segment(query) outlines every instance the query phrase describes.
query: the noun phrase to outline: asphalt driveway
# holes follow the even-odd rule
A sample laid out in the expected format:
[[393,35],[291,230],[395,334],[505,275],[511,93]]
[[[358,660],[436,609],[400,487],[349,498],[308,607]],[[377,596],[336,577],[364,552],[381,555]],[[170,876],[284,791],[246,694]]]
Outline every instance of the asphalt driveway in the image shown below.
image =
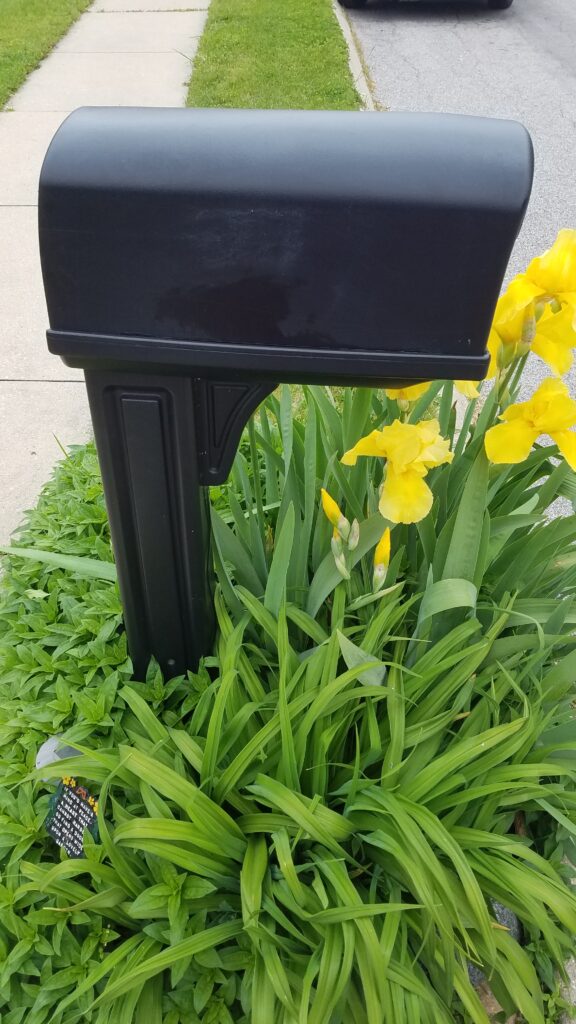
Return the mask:
[[[529,259],[550,245],[560,227],[576,227],[576,0],[516,0],[510,9],[497,12],[475,3],[414,2],[370,0],[364,10],[348,12],[370,74],[377,103],[390,110],[441,111],[514,118],[524,123],[533,136],[536,154],[536,171],[533,198],[509,268],[511,275],[524,268]],[[547,374],[535,359],[529,375],[534,381]],[[571,371],[571,387],[576,395],[576,371]]]

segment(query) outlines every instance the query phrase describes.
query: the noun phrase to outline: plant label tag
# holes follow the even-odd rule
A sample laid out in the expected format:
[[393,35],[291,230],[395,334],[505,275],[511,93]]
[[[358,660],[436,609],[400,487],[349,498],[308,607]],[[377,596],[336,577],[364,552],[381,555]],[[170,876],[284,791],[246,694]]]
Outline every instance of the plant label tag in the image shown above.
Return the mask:
[[98,837],[97,816],[98,803],[85,787],[78,785],[74,778],[64,777],[50,802],[49,814],[45,824],[49,834],[59,846],[63,847],[70,858],[79,858],[84,856],[84,833],[87,829],[97,841]]

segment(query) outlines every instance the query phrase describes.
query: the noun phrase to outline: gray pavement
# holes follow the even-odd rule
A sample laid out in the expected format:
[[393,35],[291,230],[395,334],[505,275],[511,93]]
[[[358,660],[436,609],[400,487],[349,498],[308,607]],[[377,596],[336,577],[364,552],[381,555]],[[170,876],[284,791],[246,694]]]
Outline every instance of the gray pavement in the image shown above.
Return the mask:
[[210,0],[96,0],[0,113],[0,544],[6,543],[27,508],[31,507],[61,452],[57,440],[64,445],[83,442],[90,435],[90,423],[82,376],[48,353],[45,338],[47,319],[39,262],[37,235],[37,189],[41,163],[52,136],[69,112],[81,105],[183,106],[191,62],[203,29]]
[[[527,217],[510,262],[509,277],[523,269],[532,257],[550,246],[560,228],[576,226],[576,0],[516,0],[507,11],[491,11],[480,3],[408,2],[391,3],[386,0],[370,0],[364,10],[348,12],[369,73],[377,103],[386,109],[467,113],[517,119],[524,123],[533,136],[536,158],[534,191]],[[527,368],[526,385],[530,388],[548,372],[536,358]],[[576,371],[568,375],[571,388],[576,395]]]

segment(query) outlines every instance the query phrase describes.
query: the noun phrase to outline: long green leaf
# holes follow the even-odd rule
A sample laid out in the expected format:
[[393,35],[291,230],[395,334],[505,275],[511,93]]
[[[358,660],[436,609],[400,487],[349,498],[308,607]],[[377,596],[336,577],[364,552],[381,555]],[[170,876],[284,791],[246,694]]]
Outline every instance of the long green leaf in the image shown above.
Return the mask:
[[41,563],[51,568],[60,568],[86,579],[98,579],[113,582],[117,581],[117,572],[114,563],[81,556],[61,554],[40,549],[11,546],[0,546],[0,552],[8,555],[26,559]]
[[201,953],[205,950],[214,949],[218,946],[238,936],[242,930],[242,922],[231,922],[209,928],[174,945],[151,957],[141,964],[137,966],[126,976],[113,983],[108,984],[101,995],[92,1003],[95,1007],[117,998],[127,992],[134,986],[155,976],[166,969],[172,967],[180,961]]
[[277,618],[282,603],[286,598],[287,579],[289,564],[291,559],[294,540],[295,518],[294,506],[290,504],[286,513],[279,535],[277,536],[264,597],[264,607]]
[[462,579],[474,582],[482,533],[482,526],[485,514],[489,464],[485,452],[481,449],[469,473],[458,508],[445,564],[442,573],[442,579]]

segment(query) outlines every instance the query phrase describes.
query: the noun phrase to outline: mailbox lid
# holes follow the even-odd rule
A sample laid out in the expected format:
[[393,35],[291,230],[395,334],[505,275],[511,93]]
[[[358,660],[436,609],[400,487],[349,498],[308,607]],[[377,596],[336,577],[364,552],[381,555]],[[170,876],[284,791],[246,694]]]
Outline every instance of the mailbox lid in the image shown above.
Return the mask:
[[[533,174],[532,146],[527,131],[515,122],[449,115],[330,112],[85,108],[73,113],[55,135],[42,169],[39,202],[41,256],[51,329],[51,347],[76,365],[91,365],[98,337],[98,365],[154,358],[177,348],[182,365],[229,364],[237,356],[257,367],[260,348],[271,373],[289,372],[296,355],[304,351],[313,377],[314,352],[358,355],[381,378],[405,356],[418,377],[418,356],[426,357],[427,376],[446,376],[446,357],[453,357],[455,376],[482,377],[486,366],[485,347],[504,272],[528,202]],[[135,344],[135,339],[154,340],[153,348]]]

